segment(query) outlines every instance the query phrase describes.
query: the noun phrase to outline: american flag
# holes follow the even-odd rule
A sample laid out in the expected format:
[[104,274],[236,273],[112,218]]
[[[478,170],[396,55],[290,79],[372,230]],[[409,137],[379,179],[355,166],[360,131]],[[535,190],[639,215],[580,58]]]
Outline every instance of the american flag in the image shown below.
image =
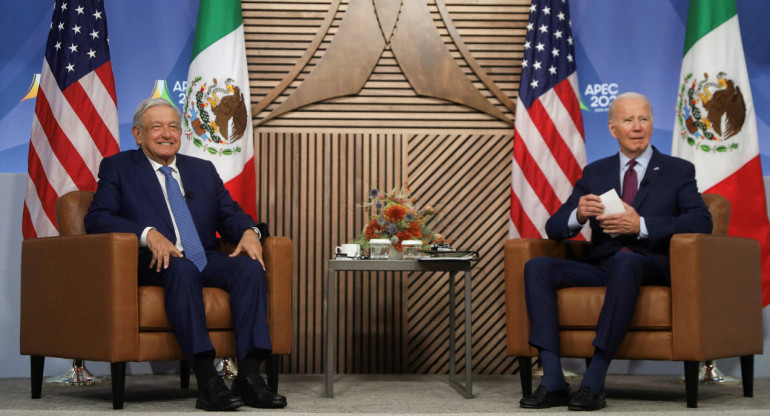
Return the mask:
[[56,0],[49,32],[32,126],[28,164],[29,177],[25,199],[22,224],[24,239],[57,235],[54,204],[58,197],[73,190],[96,190],[98,166],[103,158],[119,151],[118,121],[115,88],[109,53],[107,27],[103,0]]
[[527,27],[519,95],[517,101],[515,124],[509,237],[546,238],[545,222],[569,196],[575,182],[580,178],[586,159],[583,125],[580,107],[574,48],[567,0],[533,0],[530,10],[530,17]]

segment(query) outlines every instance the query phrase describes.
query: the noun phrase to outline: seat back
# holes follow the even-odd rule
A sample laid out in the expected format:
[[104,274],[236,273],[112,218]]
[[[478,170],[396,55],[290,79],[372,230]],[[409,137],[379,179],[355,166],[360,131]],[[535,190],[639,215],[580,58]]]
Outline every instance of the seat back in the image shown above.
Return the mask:
[[72,191],[58,198],[55,204],[55,211],[58,230],[60,236],[70,236],[85,235],[86,233],[84,222],[84,218],[92,201],[94,192],[90,191]]
[[707,194],[702,194],[702,197],[711,214],[713,225],[712,234],[717,235],[727,235],[727,231],[729,226],[729,222],[731,213],[731,206],[729,200],[721,195],[712,193]]

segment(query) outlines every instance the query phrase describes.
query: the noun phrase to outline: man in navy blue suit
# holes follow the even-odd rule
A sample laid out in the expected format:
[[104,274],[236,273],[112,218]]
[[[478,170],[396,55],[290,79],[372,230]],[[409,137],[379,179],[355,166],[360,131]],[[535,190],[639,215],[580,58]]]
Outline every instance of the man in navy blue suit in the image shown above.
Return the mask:
[[[712,228],[711,216],[697,189],[694,166],[687,161],[662,154],[649,144],[653,129],[652,106],[642,94],[626,93],[615,98],[609,109],[609,130],[619,143],[620,153],[587,165],[568,199],[546,223],[548,238],[560,240],[575,236],[588,220],[592,233],[592,251],[586,259],[578,261],[540,257],[530,260],[525,267],[525,295],[531,326],[529,343],[538,349],[544,374],[540,385],[532,395],[521,399],[520,406],[524,408],[545,408],[567,404],[570,410],[597,410],[606,406],[604,383],[610,361],[624,338],[634,312],[641,285],[670,285],[669,242],[675,233],[710,233]],[[560,360],[556,293],[558,289],[576,286],[607,286],[606,294],[593,343],[595,350],[577,393],[572,395],[563,375]],[[622,196],[625,212],[607,215],[600,195],[614,188]]]
[[[206,410],[233,410],[245,404],[255,407],[278,408],[286,406],[286,398],[270,391],[258,371],[259,365],[268,357],[272,349],[267,323],[266,281],[260,240],[268,236],[267,224],[258,224],[233,201],[211,162],[177,153],[181,145],[181,112],[164,98],[142,100],[134,114],[132,131],[139,149],[122,152],[104,159],[100,166],[98,187],[84,221],[88,233],[128,232],[139,237],[138,285],[164,286],[166,312],[182,351],[195,372],[198,388],[196,407]],[[218,375],[214,365],[215,352],[206,327],[202,287],[218,287],[230,293],[230,303],[234,322],[239,371],[230,391]],[[239,242],[232,256],[219,253],[216,237],[218,231],[224,239]]]

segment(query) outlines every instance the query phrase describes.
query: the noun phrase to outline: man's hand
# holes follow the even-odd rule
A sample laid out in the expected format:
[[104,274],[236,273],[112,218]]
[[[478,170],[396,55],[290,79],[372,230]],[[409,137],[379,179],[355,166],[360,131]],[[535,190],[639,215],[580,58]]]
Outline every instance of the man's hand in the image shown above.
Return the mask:
[[640,217],[633,207],[624,202],[623,203],[626,211],[622,213],[604,215],[597,217],[597,219],[604,232],[608,234],[638,234],[640,231]]
[[579,201],[577,209],[577,219],[580,224],[584,224],[591,217],[597,217],[603,214],[605,208],[601,201],[600,197],[594,194],[588,194],[582,196]]
[[151,251],[153,256],[149,266],[151,268],[155,267],[156,272],[160,272],[161,268],[166,269],[169,264],[170,257],[183,257],[182,253],[178,250],[174,244],[170,242],[167,238],[155,229],[151,229],[146,235],[147,246]]
[[262,256],[262,246],[257,233],[250,229],[247,229],[242,236],[242,237],[233,253],[228,257],[233,257],[238,255],[242,252],[246,252],[248,256],[254,260],[258,260],[262,265],[264,270],[265,265]]

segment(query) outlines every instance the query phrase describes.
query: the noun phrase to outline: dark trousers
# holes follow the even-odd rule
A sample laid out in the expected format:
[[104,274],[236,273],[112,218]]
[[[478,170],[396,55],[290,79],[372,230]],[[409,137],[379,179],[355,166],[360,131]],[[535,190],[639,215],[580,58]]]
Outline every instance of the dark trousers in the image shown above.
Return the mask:
[[164,287],[165,305],[167,316],[186,359],[195,367],[194,354],[214,350],[207,330],[202,291],[203,287],[216,287],[222,289],[230,294],[230,305],[233,318],[238,360],[242,360],[255,349],[271,352],[272,348],[267,323],[267,294],[265,272],[260,263],[245,256],[238,256],[231,258],[218,252],[207,252],[207,264],[201,273],[189,259],[172,257],[168,268],[158,272],[148,267],[152,255],[142,255],[139,260],[138,281],[139,285],[158,286]]
[[559,342],[557,300],[557,289],[570,287],[607,286],[605,300],[598,320],[596,336],[592,344],[612,357],[625,336],[634,313],[641,285],[670,285],[670,275],[650,258],[630,251],[620,251],[611,257],[597,264],[592,264],[576,261],[544,257],[535,258],[527,262],[524,270],[526,304],[531,326],[529,343],[537,348],[559,354]]

